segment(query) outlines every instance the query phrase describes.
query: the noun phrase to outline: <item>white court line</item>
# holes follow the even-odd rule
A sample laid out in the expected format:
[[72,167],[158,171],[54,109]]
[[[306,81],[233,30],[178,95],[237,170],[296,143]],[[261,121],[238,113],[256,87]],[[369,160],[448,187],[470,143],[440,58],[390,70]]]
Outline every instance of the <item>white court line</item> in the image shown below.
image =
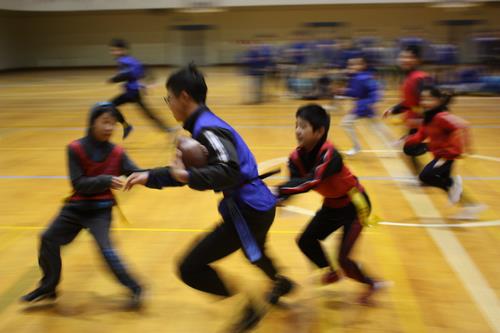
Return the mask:
[[[382,221],[377,224],[384,225],[402,227],[430,228],[470,228],[485,227],[500,226],[500,220],[493,220],[491,221],[470,222],[458,223],[453,223],[449,224],[443,223],[406,223],[398,222]],[[291,212],[300,214],[311,217],[315,215],[315,211],[291,205],[285,206],[280,208],[282,209]]]
[[[424,228],[434,241],[444,257],[460,279],[472,299],[473,299],[492,329],[496,332],[500,332],[500,306],[496,294],[461,244],[452,231],[442,228]],[[440,224],[446,225],[440,213],[435,207],[433,203],[421,188],[416,187],[411,191],[396,183],[404,197],[412,208],[417,217],[423,220],[430,217]],[[403,173],[411,174],[407,166],[400,160],[380,158],[380,161],[391,176]],[[378,132],[376,126],[370,126],[371,128],[383,142],[387,148],[390,144],[383,134]],[[373,145],[373,141],[366,137],[372,135],[367,131],[361,131],[366,140],[369,145]]]

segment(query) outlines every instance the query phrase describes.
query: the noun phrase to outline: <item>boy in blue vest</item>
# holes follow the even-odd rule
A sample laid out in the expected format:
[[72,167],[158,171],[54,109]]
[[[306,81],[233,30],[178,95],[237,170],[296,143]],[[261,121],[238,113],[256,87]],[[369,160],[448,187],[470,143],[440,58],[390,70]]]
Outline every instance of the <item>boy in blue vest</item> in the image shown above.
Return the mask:
[[88,128],[86,136],[69,144],[68,149],[69,171],[74,193],[67,199],[61,211],[49,227],[41,236],[41,244],[39,254],[39,264],[43,272],[39,287],[20,298],[25,302],[34,302],[46,299],[56,299],[56,288],[60,280],[61,270],[61,261],[60,250],[61,246],[69,244],[79,233],[83,229],[88,229],[96,241],[106,262],[117,279],[131,291],[131,298],[128,307],[135,308],[140,307],[142,288],[138,283],[127,271],[112,245],[109,234],[112,216],[112,208],[115,202],[111,189],[122,189],[123,183],[119,176],[131,174],[137,167],[128,157],[122,148],[113,144],[109,141],[116,123],[118,111],[111,102],[97,103],[90,112]]
[[[117,61],[119,69],[118,73],[108,80],[109,83],[125,82],[123,83],[124,92],[112,99],[111,102],[117,107],[126,103],[133,103],[137,104],[146,116],[154,123],[156,127],[163,131],[169,131],[173,130],[166,125],[144,102],[141,90],[144,88],[139,80],[144,79],[145,73],[144,66],[140,61],[129,54],[129,47],[127,41],[120,39],[113,39],[110,43],[110,53]],[[129,135],[133,128],[125,119],[121,114],[117,114],[117,121],[123,124],[124,130],[124,139]]]
[[[272,304],[276,304],[281,296],[288,294],[293,288],[292,282],[280,274],[266,252],[265,244],[268,232],[274,220],[276,199],[259,177],[255,158],[239,134],[228,124],[211,112],[205,104],[207,88],[203,75],[191,65],[171,75],[166,84],[168,94],[166,100],[176,120],[182,122],[185,129],[208,150],[208,165],[198,168],[185,168],[179,155],[172,166],[153,169],[147,172],[134,173],[127,179],[124,189],[128,190],[137,183],[152,188],[157,188],[186,185],[196,190],[211,190],[224,193],[224,198],[218,207],[223,221],[197,243],[186,255],[178,266],[180,278],[191,287],[217,296],[230,297],[235,293],[227,287],[211,264],[241,249],[249,260],[264,272],[273,283],[273,287],[267,295],[267,301]],[[235,327],[233,332],[242,332],[256,325],[263,315],[250,302],[245,308],[243,316]]]

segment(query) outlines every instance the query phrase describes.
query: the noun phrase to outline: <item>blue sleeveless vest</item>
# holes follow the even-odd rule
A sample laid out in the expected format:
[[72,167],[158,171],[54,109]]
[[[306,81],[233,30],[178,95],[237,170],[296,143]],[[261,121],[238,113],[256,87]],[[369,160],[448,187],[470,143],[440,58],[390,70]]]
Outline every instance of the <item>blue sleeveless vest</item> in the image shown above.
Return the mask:
[[237,204],[245,204],[258,211],[266,211],[272,209],[276,204],[276,200],[274,196],[262,180],[258,179],[258,171],[256,162],[254,157],[250,150],[239,134],[228,124],[213,113],[206,107],[198,117],[195,122],[192,135],[195,140],[205,128],[217,127],[229,130],[235,141],[240,168],[241,180],[242,185],[234,188],[223,191],[224,196],[232,196]]

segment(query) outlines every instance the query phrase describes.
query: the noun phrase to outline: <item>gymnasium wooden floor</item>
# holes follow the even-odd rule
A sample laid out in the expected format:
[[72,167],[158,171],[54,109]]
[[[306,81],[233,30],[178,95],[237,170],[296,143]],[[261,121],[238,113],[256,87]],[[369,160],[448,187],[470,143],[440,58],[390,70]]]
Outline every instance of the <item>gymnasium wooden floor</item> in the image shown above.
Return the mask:
[[[242,295],[221,302],[183,285],[175,275],[175,263],[192,242],[217,221],[216,203],[219,195],[182,188],[157,191],[137,187],[128,193],[119,193],[118,198],[131,224],[124,224],[115,218],[113,235],[116,245],[129,267],[147,285],[148,295],[146,308],[138,313],[124,311],[125,290],[110,276],[96,250],[92,239],[84,231],[63,253],[63,278],[57,305],[28,307],[18,303],[18,297],[35,287],[40,275],[37,264],[38,237],[61,207],[61,201],[70,191],[66,167],[65,144],[83,135],[88,109],[94,102],[106,100],[118,93],[118,87],[103,83],[114,72],[110,69],[24,72],[1,74],[0,82],[0,332],[13,333],[108,332],[223,332],[234,319],[243,303]],[[284,307],[273,309],[254,332],[311,332],[500,332],[500,216],[498,198],[500,194],[500,97],[461,97],[453,105],[454,112],[466,118],[472,125],[475,154],[459,163],[459,171],[469,192],[490,207],[481,215],[481,221],[464,224],[446,218],[456,211],[447,204],[446,196],[437,190],[410,186],[403,180],[411,173],[391,143],[391,137],[375,131],[367,122],[357,126],[365,150],[347,162],[368,189],[377,213],[386,223],[365,231],[354,254],[373,276],[393,281],[393,287],[378,295],[376,307],[363,307],[354,303],[363,287],[345,279],[331,287],[316,287],[313,269],[295,245],[295,238],[320,203],[319,195],[311,193],[295,198],[286,209],[280,209],[270,235],[269,248],[284,272],[300,284],[298,291],[286,300]],[[294,111],[304,102],[275,98],[271,103],[255,106],[241,105],[244,80],[234,69],[208,69],[209,106],[238,129],[252,149],[263,170],[282,163],[294,146]],[[155,130],[133,105],[122,109],[137,129],[124,144],[132,158],[142,167],[165,165],[171,160],[172,151],[167,138]],[[268,286],[265,277],[238,253],[216,264],[232,286],[255,298],[261,296]],[[330,137],[342,150],[351,147],[339,125],[343,112],[332,113]],[[165,93],[162,84],[149,92],[148,102],[166,118],[172,120],[162,98]],[[396,92],[387,92],[380,109],[397,102]],[[325,241],[325,248],[334,256],[338,234]],[[400,129],[388,121],[387,126],[393,138],[397,137]],[[156,74],[164,80],[168,70],[158,69]],[[276,184],[282,179],[276,176],[269,184]],[[345,102],[342,109],[349,110],[349,103]],[[115,142],[121,142],[119,129]]]

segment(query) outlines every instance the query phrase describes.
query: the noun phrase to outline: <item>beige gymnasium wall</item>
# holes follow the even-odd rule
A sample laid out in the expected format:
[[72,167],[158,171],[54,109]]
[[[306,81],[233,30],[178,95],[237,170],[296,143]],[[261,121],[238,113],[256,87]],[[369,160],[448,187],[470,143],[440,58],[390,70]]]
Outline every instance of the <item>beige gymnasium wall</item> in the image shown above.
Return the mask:
[[486,30],[500,31],[500,7],[495,3],[464,10],[448,10],[421,5],[407,5],[355,5],[234,8],[224,12],[205,14],[188,14],[165,10],[143,11],[116,11],[47,13],[1,12],[0,19],[0,68],[37,67],[92,66],[112,65],[113,61],[108,54],[106,44],[114,35],[128,39],[133,47],[133,53],[148,64],[168,64],[179,65],[190,60],[183,57],[183,48],[190,42],[183,32],[173,29],[173,26],[191,24],[210,24],[215,28],[205,32],[205,60],[207,64],[232,63],[243,48],[237,41],[250,39],[259,34],[274,34],[282,41],[290,37],[291,32],[301,27],[304,22],[319,21],[335,21],[347,24],[333,31],[332,37],[355,37],[367,35],[376,35],[390,41],[402,35],[419,35],[441,43],[448,39],[448,28],[435,23],[440,20],[451,19],[481,19],[486,23],[465,30],[469,33]]

